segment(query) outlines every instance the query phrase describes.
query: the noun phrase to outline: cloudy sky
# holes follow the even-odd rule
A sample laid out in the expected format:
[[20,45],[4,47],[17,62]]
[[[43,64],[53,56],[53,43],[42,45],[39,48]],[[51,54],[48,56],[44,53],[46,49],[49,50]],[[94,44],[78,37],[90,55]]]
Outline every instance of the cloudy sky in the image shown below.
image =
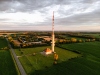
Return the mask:
[[52,14],[54,10],[55,24],[55,30],[59,30],[74,31],[100,31],[100,0],[0,0],[0,30],[51,30],[52,28]]

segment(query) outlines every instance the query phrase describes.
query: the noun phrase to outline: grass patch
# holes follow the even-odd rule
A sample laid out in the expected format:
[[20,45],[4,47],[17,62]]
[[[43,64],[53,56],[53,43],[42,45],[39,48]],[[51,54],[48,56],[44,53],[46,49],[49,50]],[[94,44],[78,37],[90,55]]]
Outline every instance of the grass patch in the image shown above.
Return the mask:
[[[46,70],[48,68],[54,67],[53,63],[54,61],[53,54],[51,55],[45,56],[40,54],[40,52],[44,50],[45,48],[49,47],[50,49],[50,46],[45,46],[47,47],[43,47],[29,48],[21,49],[21,51],[18,50],[15,50],[15,51],[18,56],[22,56],[18,58],[20,59],[20,60],[27,73],[27,74],[31,74],[34,73],[38,70]],[[73,52],[69,51],[56,47],[55,46],[55,51],[58,55],[59,56],[58,63],[58,64],[62,63],[66,61],[68,61],[68,59],[75,58],[75,57],[79,57],[82,55],[78,54],[77,54]],[[33,53],[35,52],[37,54],[34,56],[31,54]],[[21,54],[21,52],[22,50],[23,52],[23,54]]]

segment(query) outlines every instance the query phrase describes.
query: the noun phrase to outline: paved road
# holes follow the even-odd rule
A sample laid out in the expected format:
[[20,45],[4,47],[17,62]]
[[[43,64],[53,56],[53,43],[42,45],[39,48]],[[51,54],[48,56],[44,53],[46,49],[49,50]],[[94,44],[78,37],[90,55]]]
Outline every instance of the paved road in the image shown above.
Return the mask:
[[15,53],[13,48],[11,46],[8,40],[9,39],[6,39],[8,43],[8,45],[13,55],[17,65],[18,65],[18,67],[20,71],[21,75],[27,75],[20,62]]

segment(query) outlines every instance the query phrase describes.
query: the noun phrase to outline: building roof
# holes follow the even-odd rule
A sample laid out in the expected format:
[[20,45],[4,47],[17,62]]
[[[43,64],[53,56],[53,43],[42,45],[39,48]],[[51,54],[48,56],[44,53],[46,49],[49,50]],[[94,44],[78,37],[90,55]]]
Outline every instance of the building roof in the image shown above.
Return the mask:
[[53,51],[49,48],[47,48],[43,51],[48,52],[50,52]]

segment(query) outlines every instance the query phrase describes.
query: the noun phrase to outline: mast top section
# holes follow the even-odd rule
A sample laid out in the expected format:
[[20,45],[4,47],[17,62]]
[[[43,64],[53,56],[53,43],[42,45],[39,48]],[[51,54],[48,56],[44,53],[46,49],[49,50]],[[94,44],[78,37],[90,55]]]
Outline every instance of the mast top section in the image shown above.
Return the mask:
[[52,23],[52,34],[54,34],[54,10],[53,12]]

